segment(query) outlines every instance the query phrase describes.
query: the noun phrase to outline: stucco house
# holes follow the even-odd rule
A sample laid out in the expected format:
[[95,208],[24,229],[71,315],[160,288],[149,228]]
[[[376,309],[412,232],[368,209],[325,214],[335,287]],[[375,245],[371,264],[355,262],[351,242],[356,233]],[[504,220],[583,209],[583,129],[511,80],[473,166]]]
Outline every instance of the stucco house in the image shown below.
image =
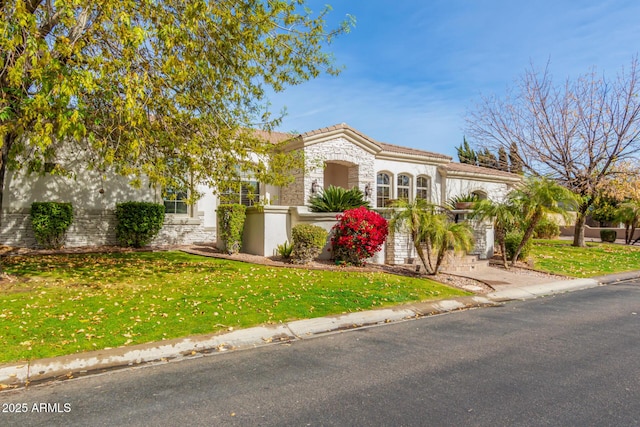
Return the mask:
[[[224,194],[225,201],[233,200],[250,206],[260,204],[260,209],[249,207],[244,236],[244,251],[261,255],[273,255],[276,247],[290,237],[291,227],[300,222],[311,222],[330,228],[334,221],[333,215],[310,213],[306,206],[311,195],[331,185],[347,188],[357,187],[365,194],[374,208],[384,212],[389,201],[398,198],[423,198],[437,204],[443,204],[456,195],[473,193],[499,201],[520,180],[520,176],[505,172],[453,162],[450,156],[379,142],[344,123],[297,135],[275,132],[259,132],[260,136],[271,142],[287,142],[286,150],[303,150],[308,173],[294,172],[294,183],[282,188],[255,182],[248,176],[239,194]],[[55,175],[29,176],[22,172],[9,172],[5,185],[0,240],[2,244],[20,247],[34,247],[35,243],[28,216],[33,201],[51,201],[72,202],[76,219],[67,234],[66,246],[115,245],[115,204],[131,200],[163,202],[161,190],[148,186],[138,189],[130,187],[127,179],[114,174],[106,176],[87,170],[73,179]],[[221,199],[212,188],[196,185],[197,191],[204,195],[191,207],[179,198],[164,200],[166,215],[165,225],[153,245],[170,245],[216,242],[216,209]],[[406,236],[394,236],[375,262],[398,263],[412,254]],[[480,246],[477,251],[483,258],[492,254],[493,233],[489,223],[475,229]]]

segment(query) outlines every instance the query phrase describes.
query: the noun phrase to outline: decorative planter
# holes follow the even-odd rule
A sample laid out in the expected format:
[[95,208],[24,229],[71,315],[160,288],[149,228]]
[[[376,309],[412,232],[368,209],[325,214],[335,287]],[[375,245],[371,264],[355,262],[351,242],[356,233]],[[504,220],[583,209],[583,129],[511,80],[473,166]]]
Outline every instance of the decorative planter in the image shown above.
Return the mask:
[[472,209],[474,205],[474,202],[457,202],[455,205],[456,209],[463,210],[465,210]]

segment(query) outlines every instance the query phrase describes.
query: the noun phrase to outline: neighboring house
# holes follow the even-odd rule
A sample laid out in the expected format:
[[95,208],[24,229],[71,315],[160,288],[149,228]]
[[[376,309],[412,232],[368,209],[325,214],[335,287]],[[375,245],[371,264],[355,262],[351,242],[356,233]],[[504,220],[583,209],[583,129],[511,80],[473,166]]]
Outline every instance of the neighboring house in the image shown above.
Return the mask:
[[[276,246],[288,239],[292,226],[299,222],[321,223],[328,229],[334,221],[334,215],[311,214],[305,207],[312,195],[331,185],[347,188],[357,187],[364,193],[374,207],[384,212],[389,201],[398,198],[423,198],[435,204],[444,204],[454,196],[472,192],[499,201],[520,180],[520,176],[500,171],[452,162],[452,158],[445,155],[379,142],[345,124],[341,124],[297,135],[275,132],[257,132],[266,140],[273,142],[287,142],[286,151],[303,150],[308,174],[294,171],[294,183],[282,188],[247,180],[239,193],[218,195],[210,188],[196,186],[203,197],[192,207],[181,200],[182,194],[164,200],[167,216],[163,229],[153,245],[173,245],[216,241],[216,209],[221,199],[225,202],[234,201],[248,206],[259,204],[261,208],[248,210],[244,247],[247,252],[271,256]],[[2,215],[1,244],[33,248],[35,242],[28,218],[30,204],[35,201],[55,201],[72,202],[76,219],[67,235],[67,246],[108,245],[115,244],[115,203],[132,200],[163,202],[160,191],[148,186],[138,189],[131,188],[125,178],[114,175],[105,176],[87,170],[74,179],[57,176],[28,176],[23,173],[8,173]],[[396,263],[411,255],[409,242],[396,236],[377,261]],[[487,241],[480,249],[480,255],[489,256],[492,252],[492,229],[489,238],[485,227],[476,230],[480,238]]]

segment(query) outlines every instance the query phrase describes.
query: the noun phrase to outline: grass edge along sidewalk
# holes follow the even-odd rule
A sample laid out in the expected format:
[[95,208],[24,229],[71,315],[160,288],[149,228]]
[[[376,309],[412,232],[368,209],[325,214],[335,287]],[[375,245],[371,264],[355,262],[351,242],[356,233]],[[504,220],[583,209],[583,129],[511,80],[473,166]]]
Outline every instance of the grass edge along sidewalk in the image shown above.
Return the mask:
[[533,260],[535,269],[545,272],[578,278],[588,278],[632,271],[640,270],[640,247],[610,243],[588,242],[585,248],[571,246],[571,241],[556,239],[554,240],[535,240],[530,255]]
[[33,360],[108,348],[115,348],[196,335],[231,331],[261,325],[276,325],[295,320],[343,314],[426,300],[448,299],[470,294],[427,279],[407,277],[381,273],[314,270],[290,268],[285,269],[191,255],[180,252],[128,252],[124,253],[46,255],[6,257],[4,265],[5,271],[22,279],[15,282],[3,283],[0,293],[0,341],[4,342],[0,363]]

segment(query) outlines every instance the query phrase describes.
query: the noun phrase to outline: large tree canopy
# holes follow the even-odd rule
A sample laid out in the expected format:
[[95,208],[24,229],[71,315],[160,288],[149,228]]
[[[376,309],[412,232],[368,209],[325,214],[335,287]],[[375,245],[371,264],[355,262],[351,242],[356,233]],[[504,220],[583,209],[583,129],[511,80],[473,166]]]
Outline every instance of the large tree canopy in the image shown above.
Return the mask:
[[[0,181],[3,185],[6,166],[25,167],[37,171],[60,155],[63,144],[75,153],[83,153],[87,167],[103,170],[111,169],[128,176],[146,176],[160,185],[176,185],[175,178],[186,176],[213,184],[229,179],[230,175],[249,171],[263,181],[286,179],[277,168],[287,168],[288,159],[271,145],[259,140],[249,129],[258,127],[268,129],[279,119],[270,115],[266,96],[268,90],[278,91],[324,73],[337,74],[332,57],[324,50],[332,38],[348,30],[348,21],[329,31],[325,19],[328,7],[316,13],[305,7],[305,0],[0,0],[0,135],[2,142]],[[254,162],[246,162],[250,153],[255,153]]]
[[549,72],[538,73],[533,70],[527,71],[513,92],[503,99],[485,98],[467,118],[468,133],[483,146],[494,149],[516,147],[523,165],[530,173],[551,177],[581,197],[577,215],[574,239],[574,246],[584,246],[584,225],[588,209],[595,200],[602,182],[608,177],[620,171],[614,167],[620,161],[636,156],[640,149],[640,76],[637,61],[633,60],[629,68],[623,71],[612,81],[594,71],[560,85],[554,84]]

